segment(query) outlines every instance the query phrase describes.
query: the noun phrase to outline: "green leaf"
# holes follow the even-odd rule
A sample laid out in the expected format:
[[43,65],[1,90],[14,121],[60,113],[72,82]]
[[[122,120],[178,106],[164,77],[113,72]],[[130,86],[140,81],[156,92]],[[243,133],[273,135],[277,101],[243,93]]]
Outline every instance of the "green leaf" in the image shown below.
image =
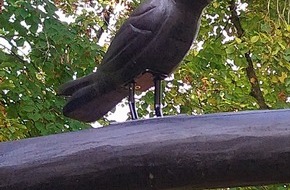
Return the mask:
[[24,46],[24,42],[27,41],[23,38],[20,38],[16,40],[15,41],[18,47],[19,46]]
[[35,108],[34,106],[30,105],[25,105],[22,107],[22,111],[23,110],[26,112],[34,112]]
[[226,49],[226,53],[229,54],[233,54],[236,50],[234,46],[228,46]]
[[44,7],[48,14],[48,15],[52,15],[56,13],[54,12],[57,11],[57,7],[53,4],[52,3],[47,1],[45,7]]
[[30,14],[24,9],[18,9],[19,13],[19,15],[23,18],[21,19],[26,19]]
[[251,43],[256,43],[259,39],[261,37],[257,36],[255,36],[251,37],[251,41],[250,39]]
[[261,31],[269,33],[271,32],[272,28],[269,23],[262,23],[261,26]]

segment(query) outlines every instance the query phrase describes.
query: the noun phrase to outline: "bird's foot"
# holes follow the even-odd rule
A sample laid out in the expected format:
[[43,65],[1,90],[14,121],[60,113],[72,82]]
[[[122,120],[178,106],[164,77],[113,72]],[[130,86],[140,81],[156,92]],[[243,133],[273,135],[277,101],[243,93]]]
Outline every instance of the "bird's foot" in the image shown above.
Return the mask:
[[148,72],[152,74],[154,78],[154,85],[155,89],[154,90],[154,106],[155,114],[157,117],[161,117],[163,116],[162,111],[162,80],[164,80],[168,75],[166,74],[147,69],[146,72]]
[[138,114],[136,110],[135,99],[134,97],[135,93],[135,84],[136,84],[134,81],[130,83],[129,86],[129,105],[131,117],[132,120],[134,120],[138,119]]
[[[155,114],[157,117],[161,117],[163,116],[162,111],[162,80],[164,80],[167,76],[166,74],[162,73],[147,69],[143,74],[148,73],[152,75],[153,77],[155,90],[154,88],[154,108]],[[129,97],[128,97],[131,119],[134,120],[138,119],[138,114],[136,110],[135,100],[134,96],[135,96],[136,83],[137,82],[133,81],[128,84],[129,93]]]
[[155,114],[157,117],[161,117],[163,116],[162,111],[162,80],[159,75],[155,75],[154,78],[154,87],[155,85],[154,94],[154,106]]

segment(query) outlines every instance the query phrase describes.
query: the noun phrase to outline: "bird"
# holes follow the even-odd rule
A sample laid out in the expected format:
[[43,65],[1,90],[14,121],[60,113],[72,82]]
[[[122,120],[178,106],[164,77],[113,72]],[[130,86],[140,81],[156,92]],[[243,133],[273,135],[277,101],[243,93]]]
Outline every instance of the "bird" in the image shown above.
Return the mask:
[[132,119],[138,119],[135,103],[134,96],[136,90],[142,92],[146,91],[155,85],[154,96],[154,104],[155,114],[158,118],[162,116],[162,110],[161,106],[162,102],[161,82],[178,67],[180,63],[190,48],[198,33],[200,25],[200,21],[203,10],[212,0],[144,0],[132,13],[119,29],[113,39],[96,71],[86,76],[68,82],[60,86],[57,92],[58,95],[69,97],[67,102],[63,108],[63,114],[67,117],[84,122],[94,122],[101,118],[116,106],[119,102],[128,97],[131,116]]

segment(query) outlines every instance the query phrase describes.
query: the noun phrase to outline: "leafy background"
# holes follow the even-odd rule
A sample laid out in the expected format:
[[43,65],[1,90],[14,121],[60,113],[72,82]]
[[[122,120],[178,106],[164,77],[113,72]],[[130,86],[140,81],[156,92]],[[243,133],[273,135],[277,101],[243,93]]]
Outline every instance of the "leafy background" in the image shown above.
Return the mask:
[[[0,0],[0,141],[6,141],[84,129],[92,126],[63,117],[61,110],[65,102],[64,98],[56,96],[56,90],[60,84],[77,77],[83,76],[93,71],[102,58],[107,48],[111,38],[129,13],[141,2],[125,0],[56,0],[52,1],[48,0]],[[290,0],[272,0],[260,1],[226,0],[224,1],[214,1],[205,11],[202,20],[200,32],[197,40],[177,71],[164,83],[165,93],[163,110],[165,115],[181,114],[202,114],[218,112],[264,109],[273,109],[290,108],[290,102]],[[152,116],[153,92],[149,91],[138,100],[138,114],[145,117]],[[288,186],[251,187],[250,189],[284,189]],[[107,116],[97,122],[104,125],[110,123]],[[65,22],[60,16],[60,12],[67,17]]]

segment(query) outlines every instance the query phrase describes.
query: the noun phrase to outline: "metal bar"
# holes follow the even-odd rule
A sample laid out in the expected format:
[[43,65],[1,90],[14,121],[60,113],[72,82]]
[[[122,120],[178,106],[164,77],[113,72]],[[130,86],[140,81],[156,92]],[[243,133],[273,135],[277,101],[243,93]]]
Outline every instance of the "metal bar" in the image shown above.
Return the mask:
[[161,109],[162,105],[162,80],[160,76],[158,75],[156,75],[154,79],[155,90],[154,91],[154,104],[155,114],[157,117],[161,117],[163,116],[162,111],[162,107]]
[[132,121],[133,120],[139,119],[138,118],[138,114],[136,110],[135,99],[134,97],[135,93],[135,82],[131,82],[129,85],[129,99],[128,97],[130,112]]

